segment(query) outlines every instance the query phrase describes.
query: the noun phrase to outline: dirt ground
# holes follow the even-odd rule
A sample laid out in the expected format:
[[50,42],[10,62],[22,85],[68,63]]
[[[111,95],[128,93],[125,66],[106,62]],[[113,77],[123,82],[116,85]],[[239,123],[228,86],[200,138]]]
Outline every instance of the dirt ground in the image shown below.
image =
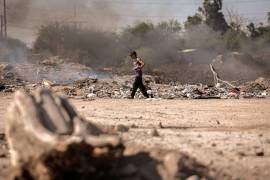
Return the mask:
[[[176,150],[186,153],[219,174],[224,174],[224,178],[219,179],[268,179],[270,176],[270,102],[269,100],[177,100],[123,100],[101,99],[90,101],[71,99],[72,103],[80,114],[90,120],[99,124],[110,125],[116,126],[120,124],[130,127],[129,131],[120,134],[125,142],[129,144],[135,143],[149,147],[158,147]],[[0,96],[0,134],[4,134],[4,115],[6,111],[7,105],[11,100],[11,96]],[[8,167],[8,158],[7,149],[0,137],[0,167],[4,168]],[[154,136],[150,133],[156,128],[160,136]]]

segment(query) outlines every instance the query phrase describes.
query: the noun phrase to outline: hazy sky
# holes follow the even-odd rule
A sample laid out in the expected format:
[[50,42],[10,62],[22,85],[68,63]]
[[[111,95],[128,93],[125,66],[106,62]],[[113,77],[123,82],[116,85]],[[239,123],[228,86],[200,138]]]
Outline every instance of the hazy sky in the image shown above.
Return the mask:
[[[101,26],[107,28],[117,29],[124,25],[132,23],[139,20],[151,20],[155,22],[170,19],[176,19],[183,23],[189,15],[193,15],[197,10],[200,5],[202,5],[203,0],[56,0],[32,0],[31,7],[26,10],[21,11],[30,11],[26,17],[26,20],[13,23],[9,25],[9,34],[14,37],[20,38],[29,42],[33,41],[37,26],[51,20],[62,19],[66,20],[73,16],[75,3],[77,5],[77,17],[90,24],[93,26]],[[224,0],[224,5],[223,10],[227,18],[227,9],[232,10],[244,17],[246,22],[262,22],[266,23],[267,12],[270,12],[270,0]],[[18,12],[15,8],[13,12]],[[11,6],[8,8],[13,10]]]
[[[197,11],[198,7],[202,4],[203,0],[99,0],[110,3],[112,7],[118,11],[123,12],[123,17],[126,22],[131,22],[138,19],[150,19],[155,21],[159,21],[161,19],[175,18],[181,21],[185,21],[187,16],[192,15]],[[224,0],[224,13],[227,14],[227,9],[232,10],[236,12],[249,20],[258,22],[261,21],[265,22],[267,14],[270,10],[270,0]],[[129,7],[133,7],[131,13],[126,14],[126,9],[131,8]]]

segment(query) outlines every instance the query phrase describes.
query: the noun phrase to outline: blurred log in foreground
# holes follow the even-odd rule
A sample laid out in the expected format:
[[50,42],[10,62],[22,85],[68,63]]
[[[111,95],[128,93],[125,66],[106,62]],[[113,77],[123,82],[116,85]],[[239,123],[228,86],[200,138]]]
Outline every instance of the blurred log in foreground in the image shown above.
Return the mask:
[[10,150],[12,163],[13,167],[10,171],[8,179],[15,179],[30,180],[34,179],[41,180],[82,179],[115,179],[126,180],[130,179],[143,180],[163,180],[185,179],[191,176],[193,177],[211,179],[207,168],[197,162],[188,156],[180,153],[155,149],[149,150],[133,145],[125,146],[118,137],[107,134],[94,124],[87,121],[78,115],[66,99],[57,96],[45,89],[41,89],[31,95],[21,91],[16,93],[14,100],[7,113],[6,132]]

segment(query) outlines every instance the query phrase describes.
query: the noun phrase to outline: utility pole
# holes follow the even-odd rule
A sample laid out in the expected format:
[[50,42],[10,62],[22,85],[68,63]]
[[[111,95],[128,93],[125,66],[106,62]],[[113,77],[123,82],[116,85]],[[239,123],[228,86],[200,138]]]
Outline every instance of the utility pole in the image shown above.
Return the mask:
[[4,26],[3,21],[3,16],[1,13],[0,18],[0,31],[1,35],[0,33],[0,38],[3,38],[4,37],[3,32],[3,26],[4,28],[3,24]]
[[78,5],[74,4],[74,18],[78,17],[77,16],[77,6]]
[[73,16],[74,20],[74,27],[77,28],[78,28],[77,17],[77,6],[78,5],[74,4],[74,18]]
[[6,4],[6,0],[3,0],[3,9],[4,7],[3,12],[4,13],[3,17],[4,15],[3,19],[4,29],[4,33],[3,33],[5,38],[7,38],[7,19]]
[[87,23],[87,21],[85,21],[79,20],[79,16],[78,15],[79,11],[76,2],[73,6],[73,17],[70,18],[72,19],[68,21],[66,21],[74,27],[74,28],[79,29],[83,27],[81,26],[85,23]]

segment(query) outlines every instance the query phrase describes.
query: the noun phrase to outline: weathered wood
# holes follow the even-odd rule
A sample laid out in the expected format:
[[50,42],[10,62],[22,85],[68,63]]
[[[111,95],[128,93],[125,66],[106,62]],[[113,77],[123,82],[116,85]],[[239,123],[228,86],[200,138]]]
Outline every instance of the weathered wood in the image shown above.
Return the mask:
[[173,153],[157,149],[153,150],[146,150],[145,147],[139,147],[140,151],[136,151],[137,147],[133,143],[125,147],[120,138],[104,133],[95,125],[79,116],[66,99],[56,96],[50,90],[42,89],[36,92],[32,95],[22,91],[16,92],[14,102],[8,110],[6,126],[6,132],[11,154],[12,163],[14,167],[8,175],[7,179],[30,179],[44,180],[79,179],[111,179],[128,180],[132,179],[141,180],[168,180],[185,179],[191,175],[195,174],[199,177],[208,177],[208,172],[206,168],[191,158],[183,154],[176,152]]
[[27,92],[20,91],[15,94],[14,102],[8,110],[6,125],[7,123],[6,133],[8,138],[11,154],[12,165],[17,165],[30,159],[33,155],[37,156],[51,148],[61,141],[77,136],[83,137],[91,135],[98,135],[102,132],[98,127],[82,118],[76,113],[68,102],[68,101],[60,97],[54,96],[49,90],[41,89],[32,95],[25,93]]
[[214,81],[215,86],[217,86],[218,83],[221,83],[227,85],[231,87],[236,87],[227,81],[225,81],[221,79],[220,78],[218,74],[212,64],[211,64],[209,65],[212,72],[213,73]]

